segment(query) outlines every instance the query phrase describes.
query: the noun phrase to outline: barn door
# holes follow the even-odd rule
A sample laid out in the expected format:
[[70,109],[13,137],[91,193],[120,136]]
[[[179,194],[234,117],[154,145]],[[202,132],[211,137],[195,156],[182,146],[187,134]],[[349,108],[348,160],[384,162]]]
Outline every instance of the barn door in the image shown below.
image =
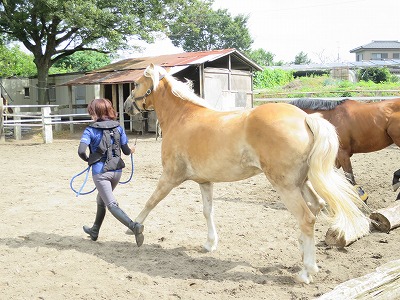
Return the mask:
[[252,107],[252,96],[251,73],[249,72],[237,70],[232,70],[230,73],[228,69],[210,68],[206,68],[204,71],[204,98],[210,105],[216,109],[224,111],[234,110],[244,108]]

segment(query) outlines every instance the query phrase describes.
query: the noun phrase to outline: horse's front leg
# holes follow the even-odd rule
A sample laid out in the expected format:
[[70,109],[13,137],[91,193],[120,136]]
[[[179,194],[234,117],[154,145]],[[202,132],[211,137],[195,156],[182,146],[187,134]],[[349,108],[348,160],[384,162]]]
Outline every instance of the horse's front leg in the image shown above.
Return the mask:
[[202,196],[203,204],[203,215],[205,216],[207,224],[208,232],[207,236],[207,240],[204,246],[205,249],[210,252],[216,250],[218,242],[218,237],[214,221],[213,197],[213,183],[207,182],[209,183],[205,183],[199,184]]
[[135,221],[139,223],[143,224],[148,215],[155,206],[163,199],[167,196],[172,189],[181,183],[182,182],[176,183],[171,181],[167,179],[166,180],[167,176],[163,174],[160,179],[155,190],[151,196],[146,203],[145,206],[136,218]]

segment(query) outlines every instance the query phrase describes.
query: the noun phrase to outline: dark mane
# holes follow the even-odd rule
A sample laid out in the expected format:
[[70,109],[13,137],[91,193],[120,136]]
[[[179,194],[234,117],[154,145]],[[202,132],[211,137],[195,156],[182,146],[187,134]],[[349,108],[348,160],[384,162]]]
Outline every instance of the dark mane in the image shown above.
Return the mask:
[[335,108],[339,105],[346,101],[346,99],[340,100],[331,100],[317,99],[299,98],[301,99],[297,99],[290,102],[289,103],[302,109],[319,110],[331,110]]

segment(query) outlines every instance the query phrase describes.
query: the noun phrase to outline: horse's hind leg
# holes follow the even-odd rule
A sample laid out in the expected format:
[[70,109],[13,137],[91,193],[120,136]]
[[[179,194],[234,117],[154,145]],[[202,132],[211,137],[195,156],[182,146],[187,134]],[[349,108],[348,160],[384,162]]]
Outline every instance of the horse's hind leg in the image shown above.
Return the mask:
[[367,201],[368,197],[368,195],[361,186],[357,184],[354,176],[351,162],[349,153],[342,149],[339,149],[338,153],[337,160],[342,168],[346,178],[355,188],[359,196],[363,201]]
[[[277,188],[278,191],[287,209],[294,215],[298,222],[301,233],[299,239],[299,246],[303,261],[303,268],[296,277],[297,281],[308,284],[313,281],[312,275],[318,273],[318,267],[316,263],[315,251],[314,224],[315,226],[316,217],[303,198],[302,191],[299,187],[296,187],[291,189],[283,188]],[[312,207],[319,207],[318,200],[312,199],[306,199],[313,202]],[[311,191],[307,190],[307,194]],[[303,185],[303,189],[305,189]]]
[[351,162],[349,154],[344,150],[343,149],[339,149],[338,153],[337,160],[339,162],[337,165],[338,167],[342,167],[344,173],[346,178],[352,185],[356,185],[355,177],[354,176]]
[[218,242],[218,237],[214,221],[213,197],[213,183],[207,182],[209,183],[205,183],[199,184],[201,192],[203,203],[203,214],[206,219],[208,231],[207,240],[204,247],[207,251],[212,251],[216,250]]

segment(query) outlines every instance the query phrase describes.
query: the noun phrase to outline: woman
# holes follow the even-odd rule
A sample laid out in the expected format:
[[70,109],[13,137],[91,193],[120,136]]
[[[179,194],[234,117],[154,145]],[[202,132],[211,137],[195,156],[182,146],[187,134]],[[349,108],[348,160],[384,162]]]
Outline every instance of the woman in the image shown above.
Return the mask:
[[[131,230],[135,235],[137,246],[142,246],[144,239],[143,233],[144,225],[132,221],[129,217],[119,206],[113,194],[113,191],[119,182],[122,174],[122,169],[125,165],[121,157],[121,149],[125,156],[135,152],[135,147],[128,147],[128,140],[125,131],[116,120],[117,115],[111,103],[108,99],[94,99],[88,105],[88,111],[94,122],[85,129],[81,138],[78,150],[79,157],[88,163],[92,168],[92,177],[95,185],[98,191],[97,200],[97,211],[93,227],[83,226],[84,232],[88,234],[93,241],[97,240],[100,228],[104,219],[106,212],[106,207],[114,217]],[[86,150],[89,145],[90,155],[87,157]]]

